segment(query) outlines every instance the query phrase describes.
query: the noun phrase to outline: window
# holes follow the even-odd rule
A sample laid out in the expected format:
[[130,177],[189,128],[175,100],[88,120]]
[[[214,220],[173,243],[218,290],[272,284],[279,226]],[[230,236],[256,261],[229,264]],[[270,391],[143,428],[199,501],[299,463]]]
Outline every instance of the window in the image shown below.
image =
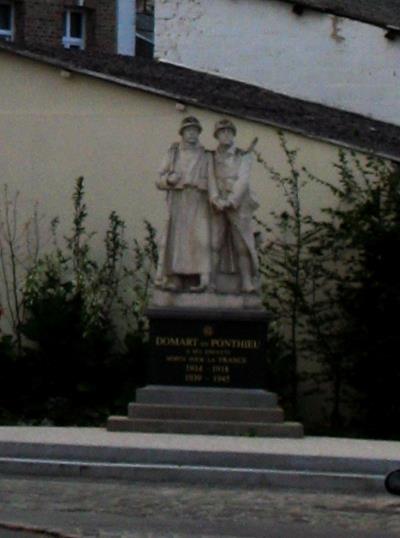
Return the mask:
[[154,56],[154,0],[137,0],[136,35],[136,55],[151,58]]
[[79,49],[83,50],[85,48],[86,26],[85,12],[69,9],[64,12],[63,26],[64,24],[63,38],[62,42],[64,47],[70,49]]
[[4,39],[10,41],[13,39],[14,29],[14,7],[12,3],[8,2],[0,2],[0,39]]
[[137,13],[151,15],[155,14],[154,13],[154,0],[137,0]]

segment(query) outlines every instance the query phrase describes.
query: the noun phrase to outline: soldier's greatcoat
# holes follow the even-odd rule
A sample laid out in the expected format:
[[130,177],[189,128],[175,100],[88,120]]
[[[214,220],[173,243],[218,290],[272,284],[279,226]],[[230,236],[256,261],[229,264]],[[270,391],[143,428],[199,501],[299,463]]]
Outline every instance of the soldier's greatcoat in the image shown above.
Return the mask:
[[160,180],[157,184],[158,188],[167,191],[168,214],[164,237],[161,245],[159,265],[157,278],[179,275],[191,275],[208,274],[210,270],[210,211],[208,197],[208,172],[210,155],[200,143],[193,147],[183,142],[173,144],[170,148],[160,170]]
[[241,238],[246,246],[251,263],[253,275],[257,275],[258,267],[258,259],[255,244],[252,220],[253,214],[258,205],[251,192],[249,180],[252,163],[252,155],[232,145],[227,150],[220,147],[213,153],[213,165],[209,180],[209,193],[211,201],[221,199],[230,203],[232,207],[220,212],[214,209],[213,213],[211,230],[212,234],[212,242],[214,250],[224,249],[220,256],[222,272],[232,272],[236,271],[234,240],[232,233],[233,228]]

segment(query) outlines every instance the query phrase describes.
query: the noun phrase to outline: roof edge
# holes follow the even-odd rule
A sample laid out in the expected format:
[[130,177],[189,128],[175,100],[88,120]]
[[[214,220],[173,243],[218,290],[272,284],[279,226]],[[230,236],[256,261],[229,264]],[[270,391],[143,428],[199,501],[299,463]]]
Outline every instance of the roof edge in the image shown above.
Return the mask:
[[384,29],[388,29],[391,25],[386,21],[369,16],[356,15],[351,13],[345,9],[338,6],[331,8],[320,3],[316,0],[312,2],[305,0],[279,0],[283,2],[302,7],[306,9],[339,17],[345,18],[351,20]]
[[[400,148],[399,154],[389,151],[376,149],[343,140],[338,137],[314,133],[309,130],[271,119],[258,117],[251,113],[238,112],[228,107],[220,106],[204,102],[197,98],[143,84],[121,77],[75,65],[60,58],[51,57],[44,54],[0,43],[0,52],[10,53],[20,57],[43,63],[63,70],[94,78],[136,90],[148,93],[200,108],[246,120],[303,136],[308,139],[315,140],[367,154],[373,154],[400,164]],[[351,115],[381,126],[398,129],[400,134],[400,127],[377,120],[373,120],[365,116],[315,103],[302,101],[304,103],[317,106],[328,111],[333,111],[346,115]],[[206,74],[220,81],[226,80],[219,76]],[[284,96],[289,100],[301,101],[295,98]],[[192,70],[182,67],[189,74]],[[161,62],[165,65],[172,65],[165,62]],[[235,82],[233,79],[226,79]],[[250,85],[239,83],[246,86]]]

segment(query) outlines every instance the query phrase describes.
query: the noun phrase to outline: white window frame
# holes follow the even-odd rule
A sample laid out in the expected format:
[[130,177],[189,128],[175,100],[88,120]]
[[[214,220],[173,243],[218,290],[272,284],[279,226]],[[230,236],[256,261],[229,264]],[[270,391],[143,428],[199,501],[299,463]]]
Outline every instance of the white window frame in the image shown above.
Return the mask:
[[[79,48],[80,50],[84,50],[86,45],[86,13],[83,11],[71,8],[67,8],[64,12],[65,19],[66,23],[65,34],[64,36],[63,34],[62,43],[65,49],[75,48]],[[74,37],[71,37],[71,14],[79,14],[82,18],[82,37],[78,38]]]
[[15,7],[13,2],[9,1],[0,0],[0,7],[1,5],[6,6],[4,5],[10,6],[10,24],[11,26],[9,30],[1,29],[0,30],[0,39],[3,39],[7,41],[13,41],[14,39],[15,16]]

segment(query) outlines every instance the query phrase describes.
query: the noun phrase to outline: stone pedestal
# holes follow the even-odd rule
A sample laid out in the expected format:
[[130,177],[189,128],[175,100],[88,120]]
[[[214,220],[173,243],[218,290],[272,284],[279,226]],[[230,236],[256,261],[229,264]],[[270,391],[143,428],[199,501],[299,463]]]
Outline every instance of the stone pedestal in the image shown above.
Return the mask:
[[303,427],[297,423],[285,423],[282,409],[278,407],[276,395],[262,389],[269,384],[265,376],[268,318],[264,309],[254,305],[248,308],[203,308],[158,306],[147,311],[150,322],[150,360],[147,377],[149,386],[137,390],[135,402],[128,405],[128,417],[110,417],[107,425],[108,431],[129,431],[144,432],[291,437],[303,437]]

